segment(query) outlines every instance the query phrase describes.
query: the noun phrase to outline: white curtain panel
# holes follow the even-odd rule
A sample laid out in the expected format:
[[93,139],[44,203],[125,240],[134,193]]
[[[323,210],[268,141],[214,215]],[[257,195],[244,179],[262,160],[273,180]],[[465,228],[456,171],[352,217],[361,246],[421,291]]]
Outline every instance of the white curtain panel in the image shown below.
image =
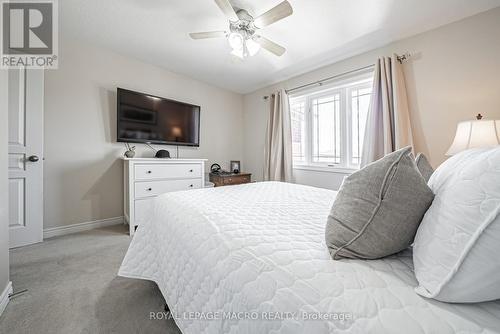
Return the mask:
[[264,180],[269,181],[281,181],[290,182],[292,179],[292,146],[291,125],[289,105],[289,100],[285,90],[283,89],[271,95],[270,102],[270,112],[267,127],[265,150]]
[[402,64],[397,60],[397,54],[390,57],[383,57],[378,59],[375,68],[373,87],[362,152],[361,167],[379,159],[390,153],[407,146],[413,146],[413,141],[405,81]]

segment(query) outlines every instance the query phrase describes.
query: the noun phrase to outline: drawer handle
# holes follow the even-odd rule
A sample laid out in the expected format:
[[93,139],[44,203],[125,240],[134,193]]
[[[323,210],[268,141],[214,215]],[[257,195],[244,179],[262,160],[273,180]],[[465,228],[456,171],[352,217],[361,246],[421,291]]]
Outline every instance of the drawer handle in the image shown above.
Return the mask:
[[147,188],[146,190],[148,191],[152,191],[152,188]]
[[193,172],[193,169],[190,169],[189,172]]
[[193,184],[190,184],[192,185],[188,186],[192,188],[193,186]]
[[149,170],[148,169],[147,174],[151,174],[152,172],[153,171]]

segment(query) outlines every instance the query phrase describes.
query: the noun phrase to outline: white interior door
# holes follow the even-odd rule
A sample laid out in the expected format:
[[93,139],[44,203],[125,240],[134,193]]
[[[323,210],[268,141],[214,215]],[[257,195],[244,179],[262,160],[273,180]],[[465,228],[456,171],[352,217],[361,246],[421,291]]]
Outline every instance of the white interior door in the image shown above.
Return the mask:
[[10,69],[8,85],[9,91],[8,111],[9,165],[9,220],[10,248],[22,246],[43,241],[43,110],[44,78],[43,70]]

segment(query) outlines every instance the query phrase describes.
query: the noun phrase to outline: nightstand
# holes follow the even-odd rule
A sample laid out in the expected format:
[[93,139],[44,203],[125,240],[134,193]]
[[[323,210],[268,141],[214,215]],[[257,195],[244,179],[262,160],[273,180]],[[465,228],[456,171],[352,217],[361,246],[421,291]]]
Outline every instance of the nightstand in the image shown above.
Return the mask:
[[235,185],[249,183],[251,182],[251,173],[242,173],[234,174],[236,173],[218,174],[210,173],[209,178],[210,182],[213,182],[215,185],[215,187],[230,185]]

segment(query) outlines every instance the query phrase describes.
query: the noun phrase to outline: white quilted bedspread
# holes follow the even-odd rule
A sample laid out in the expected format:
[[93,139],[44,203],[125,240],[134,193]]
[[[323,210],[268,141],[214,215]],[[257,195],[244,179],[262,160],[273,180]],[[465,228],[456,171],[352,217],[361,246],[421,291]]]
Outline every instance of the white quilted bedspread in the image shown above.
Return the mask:
[[151,280],[157,283],[175,317],[175,321],[184,334],[252,333],[368,333],[372,334],[407,333],[500,333],[500,301],[477,304],[448,304],[423,298],[413,291],[417,283],[413,272],[411,252],[375,261],[351,260],[333,261],[329,256],[324,240],[324,225],[336,192],[323,189],[277,182],[264,182],[245,185],[185,191],[165,194],[156,198],[153,219],[138,228],[119,271],[121,276]]

